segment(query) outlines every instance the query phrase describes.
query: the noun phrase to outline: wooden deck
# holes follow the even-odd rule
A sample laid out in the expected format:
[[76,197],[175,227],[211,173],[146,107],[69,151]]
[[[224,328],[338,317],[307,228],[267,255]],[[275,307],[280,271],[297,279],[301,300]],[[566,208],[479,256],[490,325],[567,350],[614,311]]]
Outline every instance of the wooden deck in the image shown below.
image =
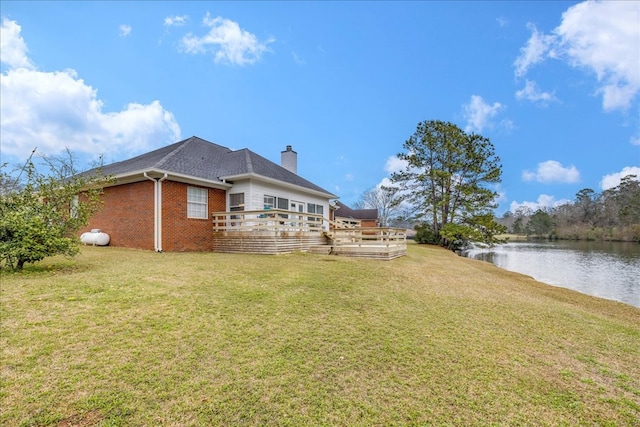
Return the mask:
[[364,228],[355,225],[329,221],[321,215],[282,210],[260,210],[254,211],[219,212],[213,213],[213,251],[227,253],[271,254],[291,253],[296,251],[390,260],[406,254],[406,234],[404,229],[370,227]]
[[330,234],[332,237],[332,253],[338,255],[356,257],[372,258],[390,260],[406,255],[406,230],[387,227],[360,227],[362,228],[334,229]]

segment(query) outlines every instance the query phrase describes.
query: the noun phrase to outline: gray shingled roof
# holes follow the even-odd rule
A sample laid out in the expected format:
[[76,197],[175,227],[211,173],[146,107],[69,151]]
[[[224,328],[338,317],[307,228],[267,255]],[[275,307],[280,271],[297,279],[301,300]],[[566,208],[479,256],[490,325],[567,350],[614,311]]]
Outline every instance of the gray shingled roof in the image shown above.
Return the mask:
[[352,209],[341,202],[337,200],[336,204],[339,208],[335,213],[336,217],[350,218],[364,220],[378,220],[378,209]]
[[139,156],[119,162],[103,166],[102,174],[113,176],[119,176],[143,171],[158,170],[189,176],[198,179],[222,182],[223,178],[247,174],[253,174],[273,179],[323,193],[333,197],[337,197],[329,192],[294,173],[247,149],[243,149],[235,151],[194,136],[189,138]]

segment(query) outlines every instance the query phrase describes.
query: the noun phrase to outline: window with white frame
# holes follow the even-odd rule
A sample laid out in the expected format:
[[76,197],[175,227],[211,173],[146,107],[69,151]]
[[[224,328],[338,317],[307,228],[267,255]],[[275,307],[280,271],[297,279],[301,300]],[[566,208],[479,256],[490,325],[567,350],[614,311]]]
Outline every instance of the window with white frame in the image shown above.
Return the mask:
[[287,210],[289,210],[289,199],[277,197],[277,203],[278,209]]
[[320,205],[309,203],[307,205],[307,212],[312,213],[323,215],[323,205]]
[[187,214],[188,218],[207,219],[208,205],[208,190],[203,188],[193,187],[189,186],[187,189]]
[[[322,215],[323,213],[323,205],[319,205],[311,203],[307,203],[307,212],[310,213]],[[311,221],[322,221],[322,219],[313,217],[312,217],[307,218]]]
[[[229,212],[239,211],[243,211],[245,206],[244,201],[244,193],[233,193],[229,195]],[[239,215],[231,215],[229,219],[239,219],[242,217]],[[236,225],[234,221],[230,224],[233,226]]]
[[240,211],[244,210],[244,193],[231,193],[233,194],[229,194],[229,210],[232,211]]
[[[277,205],[278,209],[285,210],[290,210],[289,205],[289,199],[278,197],[277,200]],[[288,218],[288,214],[279,214],[279,217],[284,218]]]
[[266,210],[270,209],[274,209],[275,205],[276,197],[274,196],[264,194],[264,209]]

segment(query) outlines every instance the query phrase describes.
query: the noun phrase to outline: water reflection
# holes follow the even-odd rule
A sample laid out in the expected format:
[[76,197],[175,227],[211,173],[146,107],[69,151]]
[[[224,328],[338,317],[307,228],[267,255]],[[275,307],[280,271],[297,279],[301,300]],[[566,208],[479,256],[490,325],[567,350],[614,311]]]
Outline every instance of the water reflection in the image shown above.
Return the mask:
[[608,242],[577,242],[561,241],[559,242],[524,242],[510,243],[487,249],[473,249],[464,254],[469,257],[490,262],[502,268],[531,276],[539,281],[568,288],[592,295],[624,302],[640,308],[640,243]]

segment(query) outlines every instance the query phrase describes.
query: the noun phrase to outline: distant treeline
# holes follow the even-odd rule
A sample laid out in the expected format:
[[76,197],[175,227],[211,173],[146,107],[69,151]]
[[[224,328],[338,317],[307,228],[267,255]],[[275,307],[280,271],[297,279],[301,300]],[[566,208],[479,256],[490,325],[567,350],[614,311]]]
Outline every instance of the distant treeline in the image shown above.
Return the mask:
[[498,218],[497,222],[507,227],[510,233],[558,239],[587,240],[640,241],[640,182],[635,175],[626,175],[618,186],[598,193],[589,188],[582,189],[576,194],[576,198],[573,202],[552,208],[533,210],[526,207],[521,207],[515,212],[506,212],[502,218]]

